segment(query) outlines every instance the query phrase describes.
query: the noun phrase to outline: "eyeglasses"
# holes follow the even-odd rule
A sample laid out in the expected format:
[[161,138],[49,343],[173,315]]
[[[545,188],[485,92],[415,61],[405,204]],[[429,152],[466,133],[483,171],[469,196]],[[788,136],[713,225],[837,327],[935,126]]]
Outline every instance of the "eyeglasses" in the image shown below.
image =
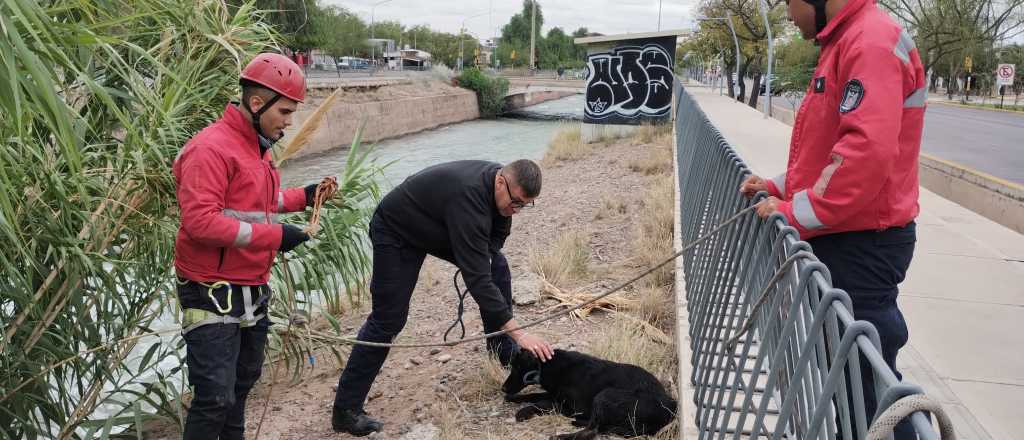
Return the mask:
[[517,209],[531,208],[535,206],[533,201],[527,203],[513,196],[510,189],[509,179],[502,174],[504,173],[500,173],[502,178],[505,183],[506,190],[511,201],[510,206]]

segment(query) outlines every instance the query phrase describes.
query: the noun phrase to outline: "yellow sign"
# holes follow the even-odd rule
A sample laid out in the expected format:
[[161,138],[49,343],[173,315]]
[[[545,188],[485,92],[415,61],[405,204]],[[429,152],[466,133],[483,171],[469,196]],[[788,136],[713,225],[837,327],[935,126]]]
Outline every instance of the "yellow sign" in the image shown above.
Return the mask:
[[474,54],[477,56],[481,55],[480,54],[480,50],[481,49],[478,48],[474,49]]
[[972,57],[968,56],[966,57],[965,58],[965,69],[969,74],[972,70],[973,62]]
[[513,60],[517,59],[516,58],[516,51],[514,50],[513,49],[510,55],[510,58]]

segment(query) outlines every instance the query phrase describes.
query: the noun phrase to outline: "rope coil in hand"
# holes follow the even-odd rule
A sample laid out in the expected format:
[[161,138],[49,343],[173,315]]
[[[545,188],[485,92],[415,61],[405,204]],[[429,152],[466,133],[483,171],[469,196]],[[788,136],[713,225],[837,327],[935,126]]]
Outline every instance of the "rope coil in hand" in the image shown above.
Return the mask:
[[335,177],[325,177],[318,186],[315,191],[309,223],[303,231],[311,236],[315,236],[320,231],[320,226],[321,212],[324,204],[334,196],[338,190],[339,186]]

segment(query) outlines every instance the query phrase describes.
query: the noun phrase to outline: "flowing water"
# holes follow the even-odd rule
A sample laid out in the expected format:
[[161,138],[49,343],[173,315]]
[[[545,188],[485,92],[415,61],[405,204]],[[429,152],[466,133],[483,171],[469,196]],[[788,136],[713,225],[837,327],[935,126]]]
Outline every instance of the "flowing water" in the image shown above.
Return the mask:
[[[371,155],[380,163],[391,163],[384,171],[386,181],[381,183],[384,190],[399,184],[408,176],[426,167],[448,161],[466,159],[478,159],[505,163],[522,158],[537,160],[541,159],[549,141],[558,129],[572,122],[503,118],[488,120],[476,120],[446,126],[394,139],[384,140],[375,145]],[[339,175],[349,151],[346,147],[289,161],[282,169],[283,186],[302,186],[320,181],[324,176]],[[556,116],[570,114],[575,107],[577,113],[582,113],[582,95],[576,95],[527,108],[537,113]]]

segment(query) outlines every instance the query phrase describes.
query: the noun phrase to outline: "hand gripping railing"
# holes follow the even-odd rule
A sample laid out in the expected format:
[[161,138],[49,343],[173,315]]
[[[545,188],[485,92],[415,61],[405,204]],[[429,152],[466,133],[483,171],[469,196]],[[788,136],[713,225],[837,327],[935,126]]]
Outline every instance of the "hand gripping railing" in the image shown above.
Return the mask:
[[[681,263],[688,307],[693,396],[679,396],[693,399],[699,439],[738,439],[747,438],[844,440],[863,439],[875,414],[866,414],[861,378],[865,367],[874,375],[880,413],[900,397],[923,392],[918,387],[900,381],[881,357],[877,332],[871,324],[854,319],[849,295],[831,286],[829,271],[779,214],[764,222],[751,213],[684,255]],[[694,101],[676,82],[676,131],[681,242],[688,244],[751,203],[738,192],[741,181],[751,172]],[[916,411],[910,420],[920,439],[938,439],[927,415]]]

